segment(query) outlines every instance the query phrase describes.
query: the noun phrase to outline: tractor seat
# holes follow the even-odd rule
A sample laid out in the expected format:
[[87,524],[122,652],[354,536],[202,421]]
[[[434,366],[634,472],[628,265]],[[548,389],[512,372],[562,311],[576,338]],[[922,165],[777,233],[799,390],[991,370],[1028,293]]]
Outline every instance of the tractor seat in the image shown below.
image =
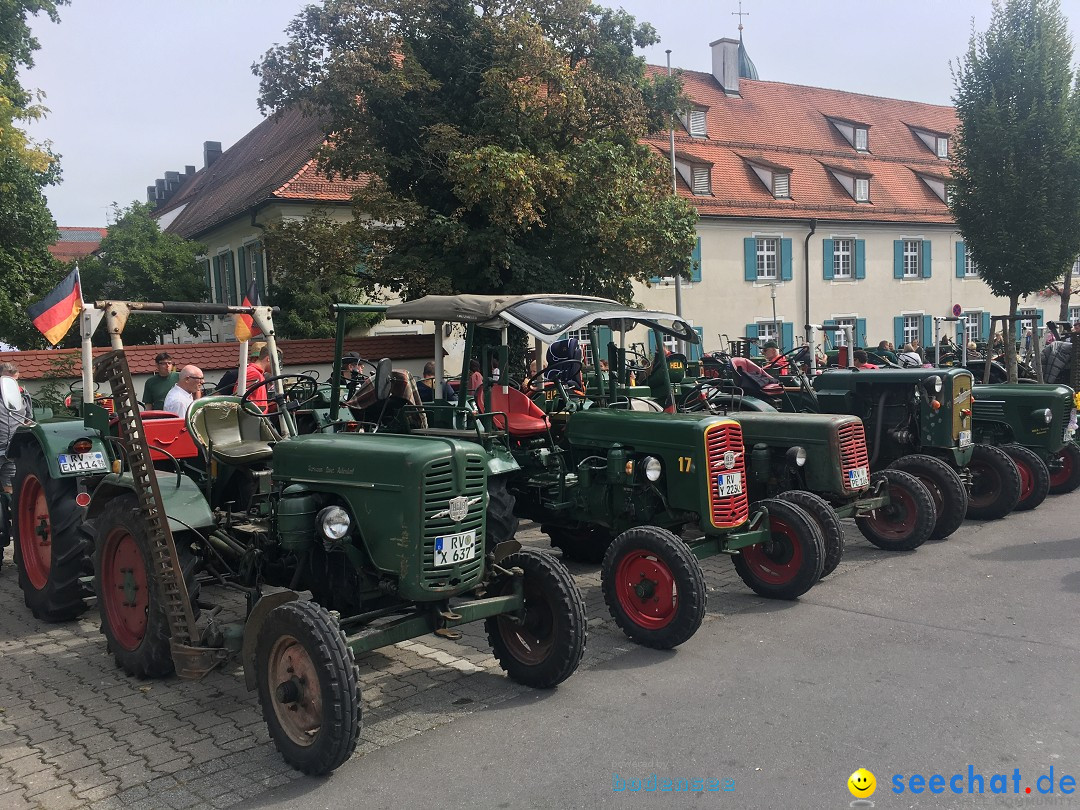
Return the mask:
[[203,450],[221,462],[235,466],[248,465],[270,460],[272,456],[272,443],[281,439],[267,420],[245,412],[240,407],[241,398],[236,396],[209,396],[195,401],[190,407],[187,418],[188,430]]
[[[507,416],[508,428],[500,417],[494,419],[496,429],[507,429],[511,436],[524,438],[547,432],[549,424],[546,414],[524,392],[509,386],[504,394],[503,386],[496,384],[491,387],[491,405],[493,412],[504,412]],[[480,412],[484,412],[485,405],[483,392],[478,390],[476,398],[477,407]]]

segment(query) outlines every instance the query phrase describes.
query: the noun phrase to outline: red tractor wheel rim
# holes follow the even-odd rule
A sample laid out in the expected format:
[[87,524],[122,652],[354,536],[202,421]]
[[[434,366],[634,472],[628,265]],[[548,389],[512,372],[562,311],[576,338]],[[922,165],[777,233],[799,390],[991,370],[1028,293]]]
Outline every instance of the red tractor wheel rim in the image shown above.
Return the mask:
[[136,650],[145,636],[149,605],[149,592],[145,561],[132,535],[126,529],[116,528],[107,536],[102,554],[102,598],[113,640],[126,650]]
[[1050,482],[1051,486],[1061,486],[1068,482],[1073,472],[1073,462],[1072,455],[1066,451],[1062,451],[1058,456],[1058,460],[1060,464],[1060,468],[1051,472],[1050,477]]
[[906,539],[915,528],[917,521],[917,506],[914,499],[908,491],[901,487],[889,486],[890,503],[888,506],[875,510],[868,521],[881,536],[897,540]]
[[323,719],[323,705],[318,671],[307,650],[297,639],[289,635],[282,635],[274,644],[269,656],[267,671],[269,691],[275,715],[281,728],[292,742],[299,746],[308,747],[316,741]]
[[616,594],[620,605],[626,615],[638,626],[651,630],[659,630],[671,623],[676,616],[678,605],[678,594],[674,577],[664,560],[652,552],[637,549],[625,555],[620,561],[616,570]]
[[1023,501],[1029,497],[1034,490],[1034,477],[1031,468],[1025,461],[1014,458],[1013,460],[1019,473],[1021,482],[1020,496],[1020,500]]
[[789,583],[798,575],[803,564],[803,551],[797,532],[786,522],[770,515],[771,541],[743,548],[741,552],[746,563],[757,578],[763,582],[774,585],[783,585]]
[[41,480],[31,473],[24,480],[20,488],[18,501],[19,527],[19,541],[24,571],[32,586],[37,590],[43,589],[47,584],[51,568],[51,555],[52,545],[51,524],[47,498]]

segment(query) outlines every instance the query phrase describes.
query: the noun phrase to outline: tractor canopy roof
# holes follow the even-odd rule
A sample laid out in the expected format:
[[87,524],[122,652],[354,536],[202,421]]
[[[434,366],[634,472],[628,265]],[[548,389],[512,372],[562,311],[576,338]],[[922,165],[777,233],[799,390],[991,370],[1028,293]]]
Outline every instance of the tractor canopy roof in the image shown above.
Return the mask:
[[536,338],[547,342],[568,331],[596,324],[608,327],[615,331],[629,331],[638,326],[655,328],[678,339],[697,344],[699,339],[692,327],[680,317],[665,312],[634,309],[614,300],[584,296],[552,294],[530,294],[511,296],[476,295],[428,296],[386,308],[386,317],[403,320],[427,320],[457,322],[495,329],[513,325]]

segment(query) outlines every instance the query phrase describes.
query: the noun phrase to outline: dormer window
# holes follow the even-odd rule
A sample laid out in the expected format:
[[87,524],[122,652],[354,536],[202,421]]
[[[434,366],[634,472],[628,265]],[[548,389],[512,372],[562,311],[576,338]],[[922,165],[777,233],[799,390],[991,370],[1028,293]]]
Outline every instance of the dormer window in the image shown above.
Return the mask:
[[689,112],[689,121],[688,132],[693,137],[699,137],[703,138],[707,137],[706,112],[706,108],[696,107]]
[[949,143],[950,137],[948,133],[925,129],[908,124],[911,130],[934,155],[940,159],[944,160],[949,157]]
[[915,172],[918,176],[933,193],[943,202],[951,205],[952,187],[950,180],[947,176],[924,172]]
[[694,166],[692,169],[692,190],[694,195],[711,195],[711,174],[710,167],[706,166]]
[[778,172],[773,174],[773,195],[777,198],[790,198],[790,173],[780,173]]
[[870,126],[866,123],[826,115],[828,121],[839,131],[853,148],[860,152],[869,152],[868,134]]
[[948,138],[944,137],[938,137],[936,140],[936,153],[938,157],[944,159],[948,157]]
[[748,166],[775,199],[791,199],[791,168],[756,156],[741,156]]
[[858,202],[869,202],[869,178],[855,178],[854,189],[855,187],[854,199]]
[[854,201],[861,203],[870,203],[870,188],[869,183],[872,175],[864,173],[856,173],[840,167],[823,166],[844,188]]
[[712,163],[694,155],[677,150],[675,154],[675,168],[679,176],[695,196],[708,196],[712,195],[711,182],[711,171]]
[[868,151],[868,129],[859,127],[855,129],[854,147],[859,151]]

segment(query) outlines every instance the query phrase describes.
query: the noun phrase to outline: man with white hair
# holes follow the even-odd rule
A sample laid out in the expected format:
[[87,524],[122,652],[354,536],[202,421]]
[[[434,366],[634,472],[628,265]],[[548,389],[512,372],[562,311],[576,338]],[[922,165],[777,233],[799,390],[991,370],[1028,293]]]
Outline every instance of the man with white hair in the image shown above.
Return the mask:
[[[24,423],[28,415],[24,400],[19,410],[11,410],[0,402],[0,488],[5,493],[11,494],[15,467],[14,460],[6,456],[7,449],[17,427]],[[8,377],[17,380],[18,376],[18,370],[15,364],[3,361],[0,365],[0,378]]]
[[178,380],[166,397],[164,403],[164,409],[182,417],[186,417],[187,412],[193,401],[201,396],[201,389],[204,377],[202,370],[193,365],[187,365],[181,369]]

